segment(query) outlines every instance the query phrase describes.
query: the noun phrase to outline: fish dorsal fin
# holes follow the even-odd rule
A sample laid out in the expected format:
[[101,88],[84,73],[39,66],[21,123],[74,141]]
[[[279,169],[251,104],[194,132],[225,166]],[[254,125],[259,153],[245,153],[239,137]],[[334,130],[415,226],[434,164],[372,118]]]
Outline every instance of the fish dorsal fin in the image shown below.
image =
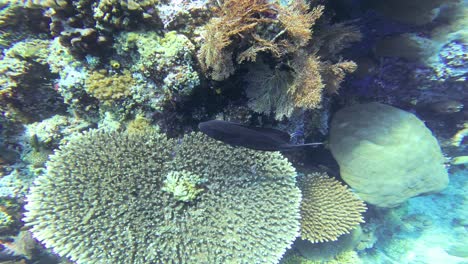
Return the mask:
[[286,132],[271,128],[255,127],[248,126],[244,125],[240,125],[240,126],[259,132],[269,136],[272,138],[282,140],[280,141],[284,141],[284,143],[289,143],[290,141],[290,134]]

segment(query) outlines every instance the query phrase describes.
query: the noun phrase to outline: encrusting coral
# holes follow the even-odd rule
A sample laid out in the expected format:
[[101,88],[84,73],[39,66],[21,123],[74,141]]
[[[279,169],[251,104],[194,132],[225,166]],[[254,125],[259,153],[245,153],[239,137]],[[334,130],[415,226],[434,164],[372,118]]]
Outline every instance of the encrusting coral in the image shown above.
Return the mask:
[[179,140],[168,139],[161,135],[145,134],[109,133],[93,130],[71,140],[53,155],[47,165],[47,172],[36,180],[27,198],[26,211],[24,220],[35,237],[58,254],[80,263],[256,263],[260,260],[264,263],[277,263],[299,232],[300,191],[295,185],[295,170],[279,152],[262,152],[241,148],[234,148],[209,138],[200,133],[192,133]]
[[124,73],[120,75],[110,75],[104,70],[100,71],[95,71],[91,73],[85,82],[85,90],[89,93],[94,97],[107,104],[115,100],[121,99],[125,97],[130,95],[131,88],[135,83],[130,72],[125,70]]
[[315,173],[303,176],[299,181],[299,185],[303,198],[301,204],[301,238],[315,243],[319,242],[334,241],[340,236],[348,233],[364,221],[362,214],[367,209],[363,201],[358,198],[351,190],[336,180],[323,173]]

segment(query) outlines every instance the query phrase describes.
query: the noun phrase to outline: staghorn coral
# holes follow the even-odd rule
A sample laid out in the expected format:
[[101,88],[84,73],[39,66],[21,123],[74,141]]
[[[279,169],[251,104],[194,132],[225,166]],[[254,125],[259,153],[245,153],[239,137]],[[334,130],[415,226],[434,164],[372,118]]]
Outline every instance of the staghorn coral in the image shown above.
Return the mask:
[[[299,231],[299,213],[300,193],[295,184],[295,170],[279,152],[262,152],[228,146],[197,133],[187,135],[179,141],[152,134],[131,135],[123,133],[106,133],[94,130],[86,133],[72,140],[53,155],[47,165],[47,172],[36,180],[27,198],[26,211],[24,219],[35,237],[60,255],[80,263],[255,263],[261,259],[263,263],[277,263]],[[196,194],[186,199],[176,196],[174,191],[165,191],[169,186],[167,175],[184,175],[189,175],[197,189]]]
[[109,104],[115,100],[122,99],[130,95],[131,88],[135,83],[130,72],[125,70],[122,75],[110,75],[104,70],[100,71],[95,71],[91,73],[85,82],[85,87],[86,91],[94,97],[98,99],[105,104]]
[[314,173],[304,176],[299,182],[299,186],[301,190],[303,198],[301,205],[301,238],[308,240],[314,243],[320,242],[333,241],[337,240],[339,236],[346,234],[358,226],[358,224],[364,222],[362,215],[366,210],[365,204],[345,186],[336,180],[323,173]]

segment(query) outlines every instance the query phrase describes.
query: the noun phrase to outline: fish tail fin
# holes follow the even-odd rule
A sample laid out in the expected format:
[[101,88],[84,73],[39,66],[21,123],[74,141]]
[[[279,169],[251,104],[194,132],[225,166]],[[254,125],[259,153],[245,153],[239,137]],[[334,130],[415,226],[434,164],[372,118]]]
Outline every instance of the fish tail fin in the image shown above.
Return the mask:
[[318,143],[314,143],[298,144],[297,145],[291,144],[284,145],[281,147],[281,151],[286,151],[293,150],[299,148],[311,146],[317,146],[325,144],[322,142],[316,142]]
[[315,146],[322,145],[325,143],[323,142],[317,142],[313,143],[307,143],[300,145],[303,146]]

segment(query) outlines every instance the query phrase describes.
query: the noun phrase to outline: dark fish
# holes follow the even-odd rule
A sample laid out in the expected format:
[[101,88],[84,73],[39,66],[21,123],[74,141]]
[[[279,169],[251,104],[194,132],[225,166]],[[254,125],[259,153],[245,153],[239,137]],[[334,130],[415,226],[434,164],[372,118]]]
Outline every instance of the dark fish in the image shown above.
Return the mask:
[[199,128],[201,132],[212,138],[233,146],[239,146],[255,150],[270,151],[281,151],[293,149],[299,147],[319,145],[323,143],[313,143],[294,145],[296,144],[290,144],[290,136],[288,133],[278,130],[270,128],[253,127],[231,122],[216,120],[213,120],[199,123]]

